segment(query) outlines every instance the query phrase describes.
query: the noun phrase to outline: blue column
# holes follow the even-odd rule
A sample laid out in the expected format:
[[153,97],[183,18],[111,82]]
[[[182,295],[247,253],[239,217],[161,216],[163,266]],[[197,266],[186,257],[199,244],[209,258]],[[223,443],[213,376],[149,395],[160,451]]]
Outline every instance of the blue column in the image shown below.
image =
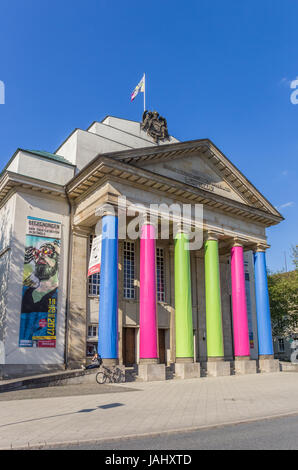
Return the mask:
[[103,359],[113,359],[117,360],[118,356],[118,218],[113,215],[105,215],[102,220],[102,245],[101,262],[100,285],[99,316],[98,343],[98,352]]
[[258,338],[259,356],[274,355],[273,348],[271,321],[269,299],[267,275],[265,252],[263,251],[256,251],[254,255],[255,283],[256,303],[258,334]]

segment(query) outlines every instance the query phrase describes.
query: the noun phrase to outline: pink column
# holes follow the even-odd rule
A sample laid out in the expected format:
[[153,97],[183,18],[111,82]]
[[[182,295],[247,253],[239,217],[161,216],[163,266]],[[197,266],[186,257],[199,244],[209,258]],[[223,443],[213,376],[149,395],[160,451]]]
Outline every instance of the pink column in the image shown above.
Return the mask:
[[231,269],[232,291],[233,322],[234,348],[235,357],[239,357],[250,356],[249,334],[248,327],[247,309],[245,287],[245,275],[244,271],[243,248],[242,246],[234,246],[231,251]]
[[156,308],[157,303],[156,296],[156,264],[155,241],[155,226],[148,224],[144,224],[141,230],[140,251],[140,359],[158,359],[157,348],[157,329]]

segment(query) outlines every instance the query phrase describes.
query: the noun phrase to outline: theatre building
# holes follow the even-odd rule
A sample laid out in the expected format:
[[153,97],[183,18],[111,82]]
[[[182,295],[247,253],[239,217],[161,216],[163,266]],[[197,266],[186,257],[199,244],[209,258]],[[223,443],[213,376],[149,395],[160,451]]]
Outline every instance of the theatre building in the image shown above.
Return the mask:
[[[267,228],[283,220],[282,216],[209,138],[182,142],[168,134],[166,121],[156,113],[147,113],[141,123],[109,116],[101,122],[94,122],[87,130],[75,129],[54,154],[39,150],[18,149],[9,161],[0,176],[0,376],[4,378],[67,368],[75,369],[88,362],[97,348],[107,365],[134,366],[143,380],[165,379],[166,367],[171,367],[177,377],[200,377],[204,368],[210,376],[276,370],[278,364],[273,358],[272,338],[266,268]],[[88,276],[89,259],[94,238],[99,242],[101,270]],[[181,224],[171,208],[190,207],[189,226]],[[196,210],[201,214],[198,232],[201,240],[194,249],[191,238],[196,225]],[[161,236],[162,222],[168,222],[169,236]],[[130,236],[130,228],[134,225],[137,236]]]

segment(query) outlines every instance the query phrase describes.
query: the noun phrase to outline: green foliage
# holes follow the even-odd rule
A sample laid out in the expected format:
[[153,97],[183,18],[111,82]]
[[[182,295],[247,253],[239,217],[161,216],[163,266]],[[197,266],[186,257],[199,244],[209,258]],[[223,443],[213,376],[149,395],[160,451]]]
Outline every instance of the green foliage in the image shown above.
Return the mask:
[[268,284],[272,322],[273,336],[288,336],[298,330],[298,268],[293,272],[272,274],[268,276]]
[[292,250],[292,255],[293,263],[295,267],[296,271],[298,268],[298,246],[297,244],[295,248],[293,245]]

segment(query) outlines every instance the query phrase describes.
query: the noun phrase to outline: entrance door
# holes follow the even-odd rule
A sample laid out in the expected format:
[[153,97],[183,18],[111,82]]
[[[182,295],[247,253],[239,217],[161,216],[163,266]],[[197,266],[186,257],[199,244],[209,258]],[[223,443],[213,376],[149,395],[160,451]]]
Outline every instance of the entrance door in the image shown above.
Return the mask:
[[160,329],[158,330],[159,346],[159,357],[161,365],[166,363],[165,344],[165,331],[164,329]]
[[135,328],[123,328],[123,361],[125,366],[131,366],[136,363],[135,354]]

